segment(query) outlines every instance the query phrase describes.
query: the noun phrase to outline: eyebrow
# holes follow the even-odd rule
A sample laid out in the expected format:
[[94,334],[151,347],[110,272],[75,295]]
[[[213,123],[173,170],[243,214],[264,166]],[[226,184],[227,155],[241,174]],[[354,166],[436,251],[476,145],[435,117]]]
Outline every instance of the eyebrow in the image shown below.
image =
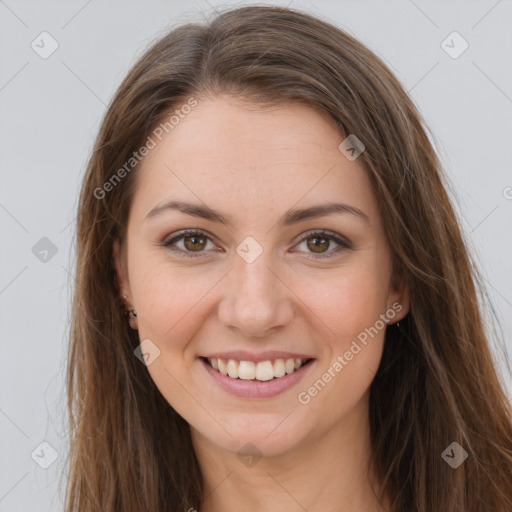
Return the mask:
[[[279,224],[283,226],[289,226],[306,220],[337,213],[340,214],[351,214],[369,223],[369,217],[361,210],[353,206],[342,203],[329,202],[322,204],[300,209],[291,209],[286,212],[279,221]],[[234,224],[233,218],[225,215],[205,205],[195,204],[184,201],[170,200],[162,204],[157,205],[146,215],[146,219],[154,218],[166,211],[173,210],[179,211],[185,214],[210,221],[224,224],[230,226]]]

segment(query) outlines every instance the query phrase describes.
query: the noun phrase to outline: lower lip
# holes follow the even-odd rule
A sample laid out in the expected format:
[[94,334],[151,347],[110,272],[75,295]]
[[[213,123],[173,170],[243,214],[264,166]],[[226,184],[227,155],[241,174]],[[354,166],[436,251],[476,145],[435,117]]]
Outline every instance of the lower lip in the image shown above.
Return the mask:
[[316,360],[311,361],[292,373],[279,378],[275,378],[269,381],[265,381],[234,379],[228,376],[225,376],[218,371],[213,369],[205,360],[199,359],[208,373],[218,385],[235,396],[246,398],[267,398],[275,396],[291,388],[300,381],[314,364]]

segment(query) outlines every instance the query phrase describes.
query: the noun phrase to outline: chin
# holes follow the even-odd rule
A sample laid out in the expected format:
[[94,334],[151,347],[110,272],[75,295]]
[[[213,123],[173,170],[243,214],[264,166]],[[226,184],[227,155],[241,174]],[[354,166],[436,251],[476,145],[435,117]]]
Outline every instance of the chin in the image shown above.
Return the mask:
[[290,421],[294,413],[287,418],[288,412],[284,414],[269,414],[264,416],[255,414],[251,417],[231,419],[231,421],[222,423],[226,430],[219,428],[215,429],[217,435],[212,436],[212,429],[210,424],[203,429],[192,427],[201,437],[205,438],[219,449],[231,452],[240,457],[246,456],[265,457],[277,457],[285,454],[295,449],[307,436],[307,425],[303,422],[299,425],[297,421]]

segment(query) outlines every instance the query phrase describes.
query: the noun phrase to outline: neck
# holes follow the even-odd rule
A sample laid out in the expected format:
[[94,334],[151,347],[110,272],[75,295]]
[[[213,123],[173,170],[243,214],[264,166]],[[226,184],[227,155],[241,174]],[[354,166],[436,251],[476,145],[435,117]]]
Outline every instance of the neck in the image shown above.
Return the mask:
[[204,485],[203,502],[200,512],[238,512],[242,509],[246,512],[260,511],[275,512],[284,510],[338,512],[382,512],[386,509],[379,506],[375,493],[378,489],[369,467],[371,449],[368,416],[368,404],[363,400],[350,415],[327,431],[299,442],[292,451],[277,456],[254,459],[246,465],[234,453],[227,451],[212,443],[193,428],[192,436],[203,476]]

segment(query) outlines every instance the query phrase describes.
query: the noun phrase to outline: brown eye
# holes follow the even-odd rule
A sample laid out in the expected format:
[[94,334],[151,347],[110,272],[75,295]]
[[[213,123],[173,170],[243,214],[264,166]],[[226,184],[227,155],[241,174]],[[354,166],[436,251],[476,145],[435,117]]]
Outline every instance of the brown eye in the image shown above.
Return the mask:
[[[306,253],[310,253],[305,257],[313,260],[316,259],[329,258],[345,250],[352,248],[352,244],[345,238],[333,232],[323,230],[306,233],[298,245],[299,248],[304,243]],[[334,244],[334,249],[330,250],[329,249],[332,243]]]
[[191,235],[187,235],[183,237],[184,245],[187,250],[194,251],[201,251],[206,245],[206,239],[208,238],[203,235],[198,235],[195,234]]
[[200,256],[207,252],[205,249],[209,241],[213,247],[214,246],[209,236],[200,231],[191,230],[182,232],[173,237],[162,242],[162,245],[178,255],[188,257]]
[[[306,240],[308,240],[307,245],[310,250],[312,250],[312,252],[321,253],[328,249],[330,244],[330,240],[328,238],[315,236],[316,237],[311,237]],[[308,242],[313,240],[313,243]]]

